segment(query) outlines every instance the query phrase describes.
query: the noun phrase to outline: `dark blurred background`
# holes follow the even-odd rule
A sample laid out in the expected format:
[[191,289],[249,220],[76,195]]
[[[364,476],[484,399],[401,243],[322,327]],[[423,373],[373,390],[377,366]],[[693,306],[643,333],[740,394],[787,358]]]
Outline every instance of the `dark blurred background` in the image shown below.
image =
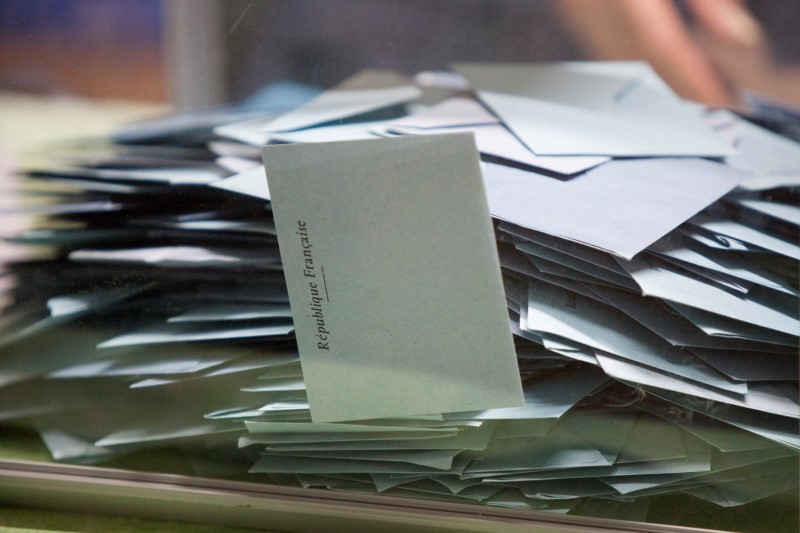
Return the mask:
[[0,89],[49,94],[70,94],[96,98],[119,98],[164,101],[168,99],[167,80],[164,64],[164,16],[162,0],[50,0],[32,1],[0,0]]
[[[596,54],[584,43],[576,42],[575,33],[567,30],[550,0],[52,0],[0,0],[0,90],[49,94],[67,94],[93,98],[128,99],[170,103],[180,108],[204,106],[241,99],[273,80],[291,80],[327,88],[363,67],[389,67],[408,73],[429,69],[444,69],[452,61],[533,61],[589,58]],[[795,0],[750,1],[747,6],[768,31],[770,58],[777,65],[790,65],[795,75],[800,61],[800,3]],[[755,79],[766,75],[755,66],[743,65],[743,54],[736,54],[735,69],[752,72]],[[770,86],[765,82],[757,82],[756,89]],[[686,13],[682,1],[676,5]]]

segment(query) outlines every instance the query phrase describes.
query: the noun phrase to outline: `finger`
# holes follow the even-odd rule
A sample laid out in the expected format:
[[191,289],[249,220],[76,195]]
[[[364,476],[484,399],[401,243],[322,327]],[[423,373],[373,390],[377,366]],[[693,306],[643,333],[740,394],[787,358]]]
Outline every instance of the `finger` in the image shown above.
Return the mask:
[[649,61],[660,75],[683,97],[714,105],[732,105],[737,101],[704,52],[688,32],[678,11],[671,0],[561,0],[553,4],[563,24],[586,49],[588,54],[595,59],[643,59]]
[[717,38],[729,44],[751,48],[756,48],[762,45],[764,40],[762,28],[756,20],[745,7],[741,0],[688,0],[687,5],[692,14],[701,25]]
[[645,2],[638,0],[615,0],[629,25],[633,36],[633,45],[637,46],[643,58],[651,62],[654,68],[681,96],[713,105],[729,106],[736,103],[735,96],[718,73],[711,61],[687,29],[679,11],[671,0],[649,0]]

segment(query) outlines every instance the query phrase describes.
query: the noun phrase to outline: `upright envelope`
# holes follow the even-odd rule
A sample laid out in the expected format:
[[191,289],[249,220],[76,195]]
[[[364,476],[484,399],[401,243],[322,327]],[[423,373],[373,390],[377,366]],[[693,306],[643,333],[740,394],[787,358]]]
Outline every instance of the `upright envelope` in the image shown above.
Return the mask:
[[315,422],[352,420],[520,406],[524,405],[514,348],[508,324],[498,258],[472,134],[431,136],[265,147],[263,154],[312,417]]

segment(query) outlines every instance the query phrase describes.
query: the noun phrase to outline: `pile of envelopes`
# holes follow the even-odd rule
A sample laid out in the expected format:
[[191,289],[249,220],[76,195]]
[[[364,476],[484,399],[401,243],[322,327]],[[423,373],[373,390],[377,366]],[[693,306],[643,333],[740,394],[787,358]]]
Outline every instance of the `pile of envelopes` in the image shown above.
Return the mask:
[[[451,73],[421,73],[412,80],[386,72],[363,72],[298,107],[271,113],[220,111],[139,124],[102,145],[81,146],[50,168],[32,171],[23,186],[28,202],[14,213],[36,216],[33,228],[10,239],[37,251],[36,258],[4,265],[0,352],[0,423],[35,427],[56,460],[90,463],[141,449],[171,446],[195,452],[199,473],[209,456],[223,457],[237,468],[265,474],[277,483],[589,514],[617,502],[642,519],[653,496],[680,493],[728,507],[798,490],[798,428],[798,261],[800,257],[800,145],[729,112],[709,109],[678,99],[647,65],[636,63],[564,63],[535,65],[462,64]],[[341,423],[311,423],[260,153],[262,144],[319,142],[461,132],[473,132],[496,236],[525,401],[525,407]]]

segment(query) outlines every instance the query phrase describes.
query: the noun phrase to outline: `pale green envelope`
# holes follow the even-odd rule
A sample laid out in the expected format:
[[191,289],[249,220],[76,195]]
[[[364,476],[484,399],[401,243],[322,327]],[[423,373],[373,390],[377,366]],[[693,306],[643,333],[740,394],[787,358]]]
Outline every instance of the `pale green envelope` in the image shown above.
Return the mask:
[[475,147],[471,134],[444,135],[265,147],[263,152],[283,265],[286,276],[300,355],[313,421],[327,422],[523,406],[522,390],[506,310],[498,257]]

